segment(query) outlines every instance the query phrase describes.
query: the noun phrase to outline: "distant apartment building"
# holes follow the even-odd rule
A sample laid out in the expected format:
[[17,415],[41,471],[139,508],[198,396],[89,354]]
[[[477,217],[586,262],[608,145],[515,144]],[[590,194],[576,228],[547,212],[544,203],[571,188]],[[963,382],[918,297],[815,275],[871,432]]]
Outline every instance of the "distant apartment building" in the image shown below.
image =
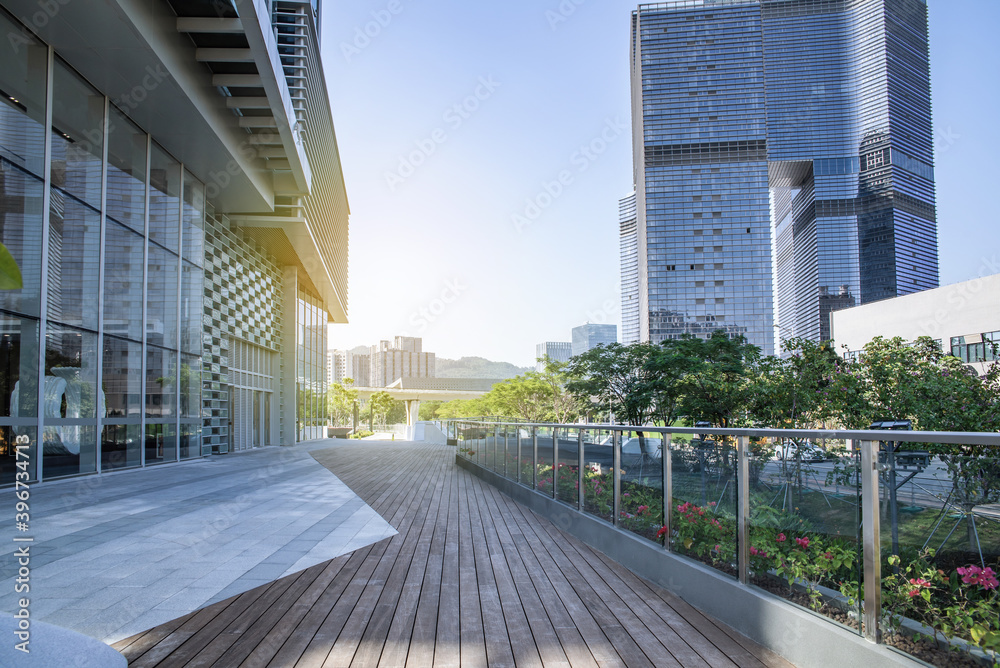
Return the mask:
[[937,341],[943,351],[958,357],[980,374],[984,374],[988,366],[998,359],[993,346],[1000,346],[1000,273],[934,289],[833,312],[831,318],[830,329],[838,350],[847,355],[855,355],[876,336],[887,338],[900,337],[909,342],[926,335]]
[[639,316],[639,288],[638,235],[636,201],[636,195],[634,193],[619,201],[621,294],[622,308],[622,343],[626,345],[640,340]]
[[351,373],[353,369],[352,365],[354,355],[352,352],[344,350],[332,350],[328,352],[328,383],[342,383],[345,378],[352,378]]
[[[365,386],[374,387],[387,387],[401,377],[420,378],[431,378],[436,377],[435,354],[422,352],[422,338],[397,336],[392,342],[383,340],[378,345],[370,346],[368,382]],[[356,385],[360,385],[356,377]]]
[[371,370],[370,355],[361,355],[355,354],[351,356],[351,372],[350,376],[354,381],[354,385],[358,387],[370,387]]
[[599,345],[605,345],[617,342],[617,326],[609,324],[598,324],[588,323],[572,329],[572,355],[576,356],[586,352]]
[[[568,362],[572,354],[572,342],[544,342],[536,345],[536,360],[542,359],[547,355],[552,361],[561,362]],[[544,371],[544,363],[536,361],[536,367],[536,371],[540,372]]]

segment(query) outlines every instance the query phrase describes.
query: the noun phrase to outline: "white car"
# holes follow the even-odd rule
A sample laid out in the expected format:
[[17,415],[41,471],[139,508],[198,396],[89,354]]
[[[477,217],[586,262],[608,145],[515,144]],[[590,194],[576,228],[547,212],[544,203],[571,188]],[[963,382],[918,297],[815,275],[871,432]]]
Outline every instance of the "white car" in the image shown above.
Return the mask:
[[830,457],[826,450],[809,441],[804,441],[797,444],[793,442],[789,442],[776,444],[775,449],[774,459],[780,461],[812,463],[825,461]]

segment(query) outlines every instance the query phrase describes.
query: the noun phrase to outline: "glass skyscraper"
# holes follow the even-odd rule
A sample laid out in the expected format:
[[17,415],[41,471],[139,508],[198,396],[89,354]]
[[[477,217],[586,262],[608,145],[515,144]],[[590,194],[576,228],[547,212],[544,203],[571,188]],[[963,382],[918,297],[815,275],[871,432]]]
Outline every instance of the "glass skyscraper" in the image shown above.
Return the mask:
[[639,6],[632,16],[632,99],[639,269],[640,338],[655,341],[718,330],[744,335],[767,353],[773,352],[775,337],[828,338],[830,311],[938,286],[926,4],[921,0],[676,0]]
[[619,201],[619,217],[621,272],[622,326],[622,344],[629,344],[639,341],[639,287],[638,264],[638,239],[637,230],[636,199],[634,193]]

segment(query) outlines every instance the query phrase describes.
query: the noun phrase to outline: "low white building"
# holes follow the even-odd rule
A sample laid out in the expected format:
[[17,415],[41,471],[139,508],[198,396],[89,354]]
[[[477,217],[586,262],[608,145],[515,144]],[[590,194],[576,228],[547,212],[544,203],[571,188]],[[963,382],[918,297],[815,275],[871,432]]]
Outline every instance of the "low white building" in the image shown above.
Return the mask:
[[972,366],[981,374],[985,373],[986,367],[999,357],[994,353],[992,343],[1000,344],[1000,273],[947,286],[833,312],[831,316],[831,334],[839,352],[856,353],[867,343],[877,336],[886,338],[899,337],[911,342],[921,336],[927,336],[939,342],[944,352],[953,354]]

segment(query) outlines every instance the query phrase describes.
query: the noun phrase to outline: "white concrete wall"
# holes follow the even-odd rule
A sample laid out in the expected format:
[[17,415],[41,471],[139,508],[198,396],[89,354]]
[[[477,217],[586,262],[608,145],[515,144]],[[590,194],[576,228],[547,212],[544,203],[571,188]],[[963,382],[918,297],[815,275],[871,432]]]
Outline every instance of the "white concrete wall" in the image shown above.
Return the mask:
[[[1000,273],[934,289],[835,312],[831,316],[832,321],[831,332],[839,353],[843,353],[843,346],[852,351],[857,351],[876,336],[890,338],[898,336],[908,341],[924,336],[939,339],[945,352],[950,352],[950,338],[991,332],[1000,330]],[[977,371],[984,372],[985,364],[976,364]]]

